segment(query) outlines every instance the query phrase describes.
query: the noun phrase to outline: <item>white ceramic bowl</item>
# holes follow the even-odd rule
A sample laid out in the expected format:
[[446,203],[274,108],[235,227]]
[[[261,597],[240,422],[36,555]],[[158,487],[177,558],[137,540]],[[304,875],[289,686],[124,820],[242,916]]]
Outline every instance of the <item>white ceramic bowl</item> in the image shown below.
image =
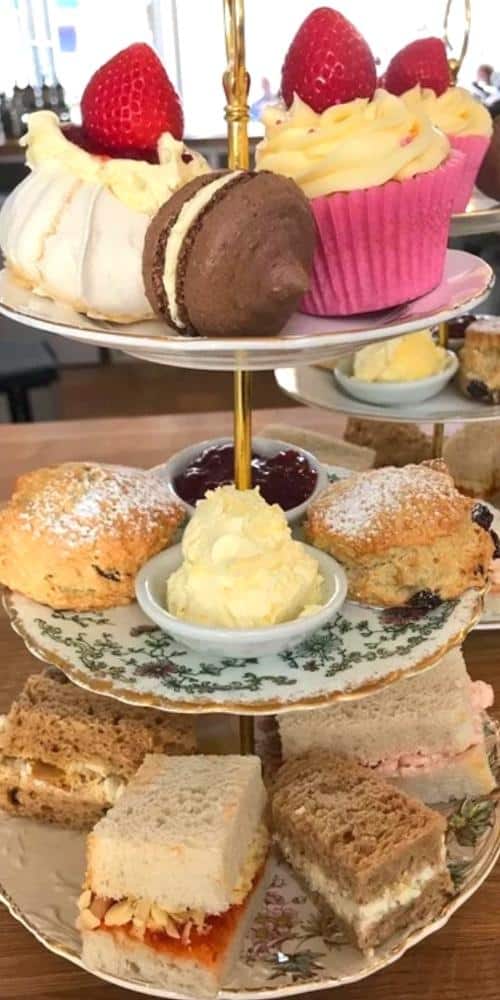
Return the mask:
[[406,382],[383,382],[371,383],[363,381],[353,376],[353,355],[341,359],[335,366],[334,373],[337,382],[347,394],[363,402],[383,406],[404,406],[422,402],[438,394],[454,376],[458,368],[458,358],[453,351],[447,350],[447,363],[443,371],[430,377]]
[[[304,456],[317,474],[317,480],[315,488],[309,497],[303,503],[284,512],[288,523],[295,523],[304,516],[313,498],[328,486],[328,477],[324,466],[317,460],[313,454],[302,448],[280,440],[255,437],[252,441],[252,446],[256,451],[265,456],[273,456],[282,450],[291,449]],[[193,514],[195,508],[178,496],[175,490],[174,483],[175,478],[195,459],[205,450],[227,444],[232,444],[233,439],[228,436],[202,441],[188,447],[174,454],[164,465],[158,466],[155,470],[165,476],[175,497],[185,508],[190,518]]]
[[289,622],[261,628],[242,629],[213,628],[189,623],[173,616],[165,608],[167,578],[179,567],[182,560],[181,544],[165,550],[147,562],[136,577],[136,597],[144,613],[182,645],[206,656],[222,657],[226,656],[248,658],[265,656],[280,653],[295,646],[335,617],[346,598],[347,582],[343,568],[328,554],[306,545],[307,550],[318,562],[324,581],[324,605],[314,614]]

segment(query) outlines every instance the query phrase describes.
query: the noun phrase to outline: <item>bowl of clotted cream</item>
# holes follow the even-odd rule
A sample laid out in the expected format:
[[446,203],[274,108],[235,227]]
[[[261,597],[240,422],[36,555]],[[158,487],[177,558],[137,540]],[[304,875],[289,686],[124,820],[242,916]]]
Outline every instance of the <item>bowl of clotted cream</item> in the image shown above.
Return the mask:
[[280,653],[297,645],[336,616],[345,599],[347,587],[344,570],[330,555],[294,539],[280,506],[267,504],[256,489],[240,491],[230,484],[213,491],[200,501],[184,533],[182,543],[160,553],[143,566],[136,578],[136,597],[144,613],[181,644],[206,656],[257,657]]
[[380,343],[369,345],[354,354],[339,360],[335,365],[334,376],[341,388],[352,397],[370,404],[384,406],[405,406],[422,402],[437,395],[454,376],[458,368],[458,358],[453,351],[447,350],[435,343],[430,330],[422,330]]

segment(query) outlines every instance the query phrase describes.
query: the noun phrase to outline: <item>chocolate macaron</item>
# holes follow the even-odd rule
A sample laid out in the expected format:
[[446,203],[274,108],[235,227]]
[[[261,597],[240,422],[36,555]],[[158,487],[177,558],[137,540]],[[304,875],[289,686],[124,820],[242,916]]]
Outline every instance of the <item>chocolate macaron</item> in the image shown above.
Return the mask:
[[146,234],[143,257],[143,274],[146,293],[154,311],[180,332],[189,335],[237,337],[276,335],[295,310],[309,285],[315,238],[314,222],[308,201],[293,181],[270,172],[216,171],[195,178],[173,194],[152,219]]

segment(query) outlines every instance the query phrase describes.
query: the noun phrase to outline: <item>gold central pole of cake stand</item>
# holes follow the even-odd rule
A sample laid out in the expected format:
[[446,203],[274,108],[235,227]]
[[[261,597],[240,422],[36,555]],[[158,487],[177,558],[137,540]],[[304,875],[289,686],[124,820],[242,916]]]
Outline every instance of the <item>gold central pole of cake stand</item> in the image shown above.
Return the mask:
[[[444,438],[444,423],[435,423],[433,428],[432,451],[432,457],[436,459],[441,458],[443,454]],[[446,350],[448,346],[448,326],[447,322],[440,322],[438,330],[438,334],[439,344]]]
[[[245,64],[244,0],[224,0],[224,12],[227,67],[223,80],[226,101],[225,116],[228,128],[228,165],[230,169],[249,169],[249,159],[248,123],[249,117],[248,101],[249,79]],[[238,368],[234,373],[234,438],[235,460],[235,482],[238,489],[247,489],[251,487],[251,373]],[[252,717],[240,717],[240,749],[243,754],[254,753],[254,722]]]
[[[450,56],[448,60],[451,80],[455,84],[468,47],[471,25],[471,0],[463,0],[464,10],[464,23],[462,43],[458,57]],[[432,458],[441,458],[443,454],[444,440],[444,423],[435,423],[433,428],[432,453]],[[445,10],[443,29],[444,43],[448,50],[452,49],[449,37],[449,23],[453,0],[447,0]],[[448,325],[445,321],[439,324],[439,344],[447,350],[448,344]]]
[[[450,56],[448,62],[452,82],[455,84],[457,80],[458,74],[466,54],[469,42],[471,25],[471,0],[463,0],[464,12],[464,24],[462,44],[458,57]],[[453,49],[449,37],[449,23],[453,0],[447,0],[445,11],[443,29],[445,46],[449,50]]]

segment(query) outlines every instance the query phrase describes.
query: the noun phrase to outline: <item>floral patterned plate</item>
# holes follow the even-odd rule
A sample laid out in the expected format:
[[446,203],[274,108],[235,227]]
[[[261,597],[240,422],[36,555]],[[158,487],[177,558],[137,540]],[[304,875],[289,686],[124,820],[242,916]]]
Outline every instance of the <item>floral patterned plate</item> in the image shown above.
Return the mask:
[[[479,887],[491,870],[500,853],[500,806],[495,796],[479,799],[467,799],[448,810],[447,854],[449,866],[455,886],[455,894],[431,923],[419,928],[411,927],[393,937],[370,956],[365,956],[345,942],[333,918],[321,913],[294,877],[289,867],[276,857],[272,858],[264,901],[245,942],[240,959],[220,998],[262,999],[320,990],[360,980],[394,962],[407,950],[446,924],[451,916]],[[0,899],[15,917],[48,949],[82,967],[79,936],[73,927],[84,869],[84,834],[0,814]],[[145,981],[120,980],[104,976],[96,971],[96,975],[135,992],[157,997],[177,996],[149,986]],[[489,722],[492,765],[499,778],[495,729]],[[269,740],[267,720],[259,720],[261,747]],[[219,719],[219,740],[223,740],[228,721]]]
[[482,594],[469,590],[459,601],[446,602],[424,614],[406,609],[374,609],[346,602],[336,618],[291,651],[265,658],[212,660],[187,650],[151,623],[136,604],[101,612],[80,613],[54,610],[11,592],[4,593],[4,606],[14,629],[20,634],[32,655],[61,668],[76,684],[123,701],[177,711],[198,713],[221,712],[258,715],[318,706],[340,698],[367,694],[405,675],[411,675],[434,664],[452,647],[461,643],[482,612]]

